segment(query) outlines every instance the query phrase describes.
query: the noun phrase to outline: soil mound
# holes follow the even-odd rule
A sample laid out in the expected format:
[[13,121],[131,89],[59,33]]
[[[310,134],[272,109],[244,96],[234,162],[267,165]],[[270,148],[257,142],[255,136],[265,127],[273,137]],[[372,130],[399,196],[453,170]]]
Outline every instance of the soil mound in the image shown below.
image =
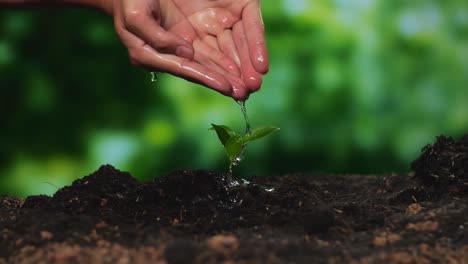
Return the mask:
[[439,136],[434,144],[428,145],[423,148],[422,155],[411,164],[411,168],[415,171],[415,177],[419,179],[425,184],[433,187],[435,191],[442,193],[447,192],[454,194],[466,195],[468,192],[468,133],[458,141],[455,140],[451,137]]
[[466,254],[468,241],[466,234],[468,209],[467,185],[468,169],[468,135],[458,141],[440,135],[434,144],[425,147],[421,156],[411,165],[416,174],[392,174],[377,176],[350,175],[342,176],[294,174],[280,176],[253,177],[250,184],[229,186],[223,174],[201,170],[180,170],[141,184],[129,174],[108,165],[60,190],[51,197],[40,195],[23,199],[0,195],[0,264],[7,263],[220,263],[226,261],[234,263],[400,263],[442,263],[454,259],[467,264]]

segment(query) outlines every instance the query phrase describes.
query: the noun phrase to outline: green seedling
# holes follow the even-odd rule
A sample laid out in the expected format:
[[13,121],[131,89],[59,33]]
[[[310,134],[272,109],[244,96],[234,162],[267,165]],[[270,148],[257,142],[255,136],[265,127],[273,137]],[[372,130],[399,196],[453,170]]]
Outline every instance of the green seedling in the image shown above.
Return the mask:
[[210,130],[214,130],[217,134],[218,137],[224,148],[229,160],[229,172],[231,178],[232,172],[232,168],[238,164],[242,159],[242,155],[247,145],[254,141],[255,141],[267,136],[272,133],[279,130],[279,128],[270,126],[266,127],[261,127],[250,131],[249,128],[244,136],[236,132],[228,126],[212,124]]

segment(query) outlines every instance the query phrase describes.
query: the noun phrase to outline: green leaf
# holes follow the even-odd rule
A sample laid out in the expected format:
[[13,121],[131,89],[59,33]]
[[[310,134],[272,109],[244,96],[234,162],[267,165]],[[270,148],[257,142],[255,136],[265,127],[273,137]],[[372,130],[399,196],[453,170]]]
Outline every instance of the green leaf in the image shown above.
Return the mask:
[[237,134],[230,128],[224,125],[218,125],[212,124],[212,128],[208,129],[211,130],[215,130],[219,139],[224,146],[225,146],[227,141],[233,136]]
[[246,135],[244,139],[243,143],[246,144],[253,141],[257,140],[266,136],[276,131],[280,130],[280,128],[276,127],[261,127],[254,130],[249,134]]
[[230,161],[232,161],[235,157],[239,155],[242,150],[243,144],[242,138],[240,135],[236,134],[235,135],[231,137],[227,140],[225,145],[225,149]]

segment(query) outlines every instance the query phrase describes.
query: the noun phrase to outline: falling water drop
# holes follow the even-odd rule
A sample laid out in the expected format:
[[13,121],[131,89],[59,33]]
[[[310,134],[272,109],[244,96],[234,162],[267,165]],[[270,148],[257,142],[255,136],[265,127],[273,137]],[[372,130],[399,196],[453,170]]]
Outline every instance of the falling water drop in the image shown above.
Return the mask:
[[152,82],[156,82],[158,79],[158,73],[156,72],[150,72],[151,77],[150,81]]

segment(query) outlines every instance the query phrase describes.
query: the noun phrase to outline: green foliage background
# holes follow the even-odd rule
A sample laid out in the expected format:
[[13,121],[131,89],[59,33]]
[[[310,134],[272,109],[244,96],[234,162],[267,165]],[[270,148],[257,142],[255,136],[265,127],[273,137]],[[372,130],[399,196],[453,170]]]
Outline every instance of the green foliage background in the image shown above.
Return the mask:
[[[461,0],[438,1],[432,0],[398,1],[370,0],[264,0],[262,4],[271,61],[271,69],[260,92],[247,101],[247,108],[253,126],[272,125],[281,127],[281,131],[263,141],[252,144],[246,153],[247,158],[236,171],[237,175],[280,174],[294,172],[361,173],[383,173],[409,170],[409,163],[418,156],[421,148],[441,133],[458,137],[468,131],[468,2]],[[114,33],[111,19],[92,10],[1,11],[0,16],[0,104],[1,127],[0,168],[0,192],[21,195],[47,193],[97,169],[100,164],[109,163],[142,179],[154,177],[175,169],[200,168],[223,171],[228,163],[214,132],[208,130],[211,123],[224,124],[243,130],[242,116],[238,106],[233,100],[166,74],[160,76],[156,83],[151,83],[149,73],[130,66],[125,49]]]

